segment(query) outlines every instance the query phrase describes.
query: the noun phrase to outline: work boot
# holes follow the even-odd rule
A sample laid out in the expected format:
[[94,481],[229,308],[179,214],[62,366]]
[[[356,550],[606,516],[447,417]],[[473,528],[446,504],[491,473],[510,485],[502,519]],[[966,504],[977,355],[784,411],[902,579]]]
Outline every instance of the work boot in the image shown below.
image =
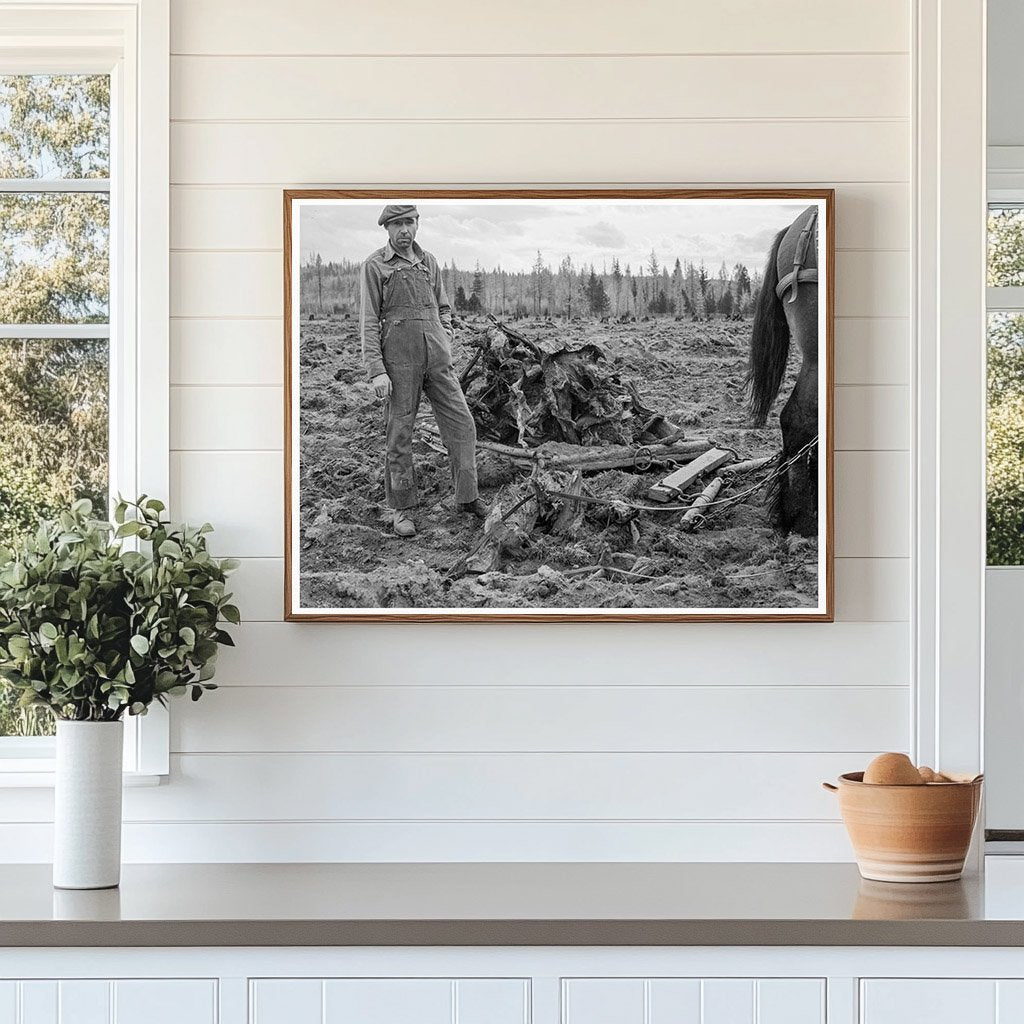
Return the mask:
[[458,503],[457,508],[460,513],[465,514],[472,515],[480,519],[485,519],[488,513],[488,507],[482,499],[478,497],[472,501],[467,503]]
[[413,519],[408,510],[399,509],[394,511],[393,524],[393,529],[396,535],[404,538],[413,537],[416,533],[416,527]]

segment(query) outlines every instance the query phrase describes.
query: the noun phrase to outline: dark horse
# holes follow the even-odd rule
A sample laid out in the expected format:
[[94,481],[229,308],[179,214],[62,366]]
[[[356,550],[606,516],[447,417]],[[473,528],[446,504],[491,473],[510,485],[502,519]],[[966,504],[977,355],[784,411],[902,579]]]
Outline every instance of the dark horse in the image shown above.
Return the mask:
[[772,520],[784,532],[794,531],[805,536],[818,535],[818,314],[817,207],[810,207],[777,235],[772,246],[755,309],[747,377],[748,406],[754,425],[764,426],[785,376],[791,336],[799,346],[803,357],[795,385],[780,415],[783,443],[782,462],[789,465],[778,479],[772,499]]

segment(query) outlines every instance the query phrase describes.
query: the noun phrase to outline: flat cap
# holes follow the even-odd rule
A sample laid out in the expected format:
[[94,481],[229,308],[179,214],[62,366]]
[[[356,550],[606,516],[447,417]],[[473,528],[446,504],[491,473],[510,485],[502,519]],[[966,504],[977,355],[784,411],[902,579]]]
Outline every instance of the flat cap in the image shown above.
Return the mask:
[[401,205],[393,204],[385,206],[380,215],[378,221],[378,225],[382,226],[386,225],[389,221],[402,217],[411,216],[418,216],[418,212],[415,205]]

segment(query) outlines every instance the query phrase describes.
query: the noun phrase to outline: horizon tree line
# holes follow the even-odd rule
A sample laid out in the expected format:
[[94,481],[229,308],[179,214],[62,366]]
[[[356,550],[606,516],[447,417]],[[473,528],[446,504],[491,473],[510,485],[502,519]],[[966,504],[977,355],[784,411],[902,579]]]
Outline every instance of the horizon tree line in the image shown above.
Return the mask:
[[[442,264],[442,276],[452,308],[461,313],[491,313],[500,317],[544,316],[571,319],[585,316],[603,318],[674,316],[698,321],[712,317],[750,317],[762,277],[758,270],[752,275],[743,262],[734,263],[731,270],[724,261],[713,275],[702,261],[697,264],[675,258],[671,272],[653,250],[645,263],[634,270],[629,262],[623,268],[617,256],[599,271],[593,263],[577,265],[567,254],[553,270],[539,250],[530,271],[506,271],[499,264],[492,270],[484,270],[478,261],[473,270],[460,269],[453,261]],[[360,263],[352,260],[325,261],[317,251],[300,266],[300,312],[304,315],[353,315],[359,313]]]

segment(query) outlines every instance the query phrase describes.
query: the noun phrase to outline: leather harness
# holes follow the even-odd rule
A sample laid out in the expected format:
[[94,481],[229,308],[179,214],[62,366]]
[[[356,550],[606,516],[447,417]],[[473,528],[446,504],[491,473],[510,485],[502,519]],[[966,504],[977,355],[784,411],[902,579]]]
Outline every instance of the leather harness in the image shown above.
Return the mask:
[[[794,255],[793,269],[780,279],[776,287],[778,299],[792,303],[797,299],[799,282],[818,282],[818,267],[803,267],[812,237],[817,250],[817,230],[818,210],[814,209],[812,215],[802,230],[798,240]],[[787,291],[791,291],[789,298],[785,298]]]

